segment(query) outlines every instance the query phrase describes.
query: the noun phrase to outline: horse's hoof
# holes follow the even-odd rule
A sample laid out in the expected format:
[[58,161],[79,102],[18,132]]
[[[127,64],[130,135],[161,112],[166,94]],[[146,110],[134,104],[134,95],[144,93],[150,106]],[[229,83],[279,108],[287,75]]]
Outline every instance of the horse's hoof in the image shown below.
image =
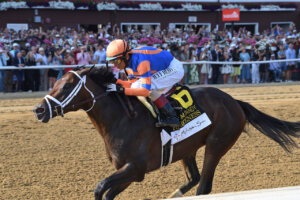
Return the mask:
[[178,189],[174,191],[168,198],[171,198],[182,197],[183,194],[182,193],[180,189]]

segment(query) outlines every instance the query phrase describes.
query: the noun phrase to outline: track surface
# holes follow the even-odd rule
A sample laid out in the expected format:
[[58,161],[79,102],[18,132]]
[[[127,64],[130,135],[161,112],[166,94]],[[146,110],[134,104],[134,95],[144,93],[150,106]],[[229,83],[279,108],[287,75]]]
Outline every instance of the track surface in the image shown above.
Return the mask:
[[[107,159],[104,150],[104,145],[100,136],[92,126],[85,113],[81,111],[67,114],[64,118],[55,118],[47,124],[40,123],[35,119],[31,110],[42,98],[20,98],[25,94],[19,95],[17,99],[7,99],[8,95],[1,94],[0,99],[0,199],[93,199],[93,193],[96,183],[115,171]],[[300,149],[295,149],[291,155],[287,153],[278,145],[258,132],[250,125],[247,129],[249,134],[243,133],[235,145],[222,159],[216,170],[212,193],[216,193],[280,187],[300,185]],[[248,87],[238,88],[220,88],[235,98],[249,102],[261,111],[278,118],[291,121],[300,121],[300,85],[285,85],[281,86]],[[145,180],[141,183],[133,183],[129,188],[119,195],[117,199],[141,199],[148,198],[152,199],[165,198],[185,181],[183,171],[179,163],[176,163],[146,175]],[[203,156],[203,148],[198,151],[197,158],[198,165],[201,171]],[[185,196],[194,195],[196,189],[194,189]],[[296,142],[300,145],[300,139]]]

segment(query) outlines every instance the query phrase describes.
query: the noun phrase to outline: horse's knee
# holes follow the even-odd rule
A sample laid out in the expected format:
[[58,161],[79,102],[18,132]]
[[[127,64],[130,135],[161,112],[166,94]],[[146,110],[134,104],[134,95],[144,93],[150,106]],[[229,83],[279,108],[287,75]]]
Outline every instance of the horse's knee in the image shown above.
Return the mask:
[[138,165],[134,164],[132,164],[132,168],[135,173],[135,180],[136,182],[140,182],[144,180],[145,175],[146,171],[146,163],[144,164],[139,163]]

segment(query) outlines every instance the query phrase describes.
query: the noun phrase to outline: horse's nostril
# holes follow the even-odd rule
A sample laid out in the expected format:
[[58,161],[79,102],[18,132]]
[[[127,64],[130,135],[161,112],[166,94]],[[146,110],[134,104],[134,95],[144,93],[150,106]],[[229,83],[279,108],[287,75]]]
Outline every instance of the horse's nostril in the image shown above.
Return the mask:
[[46,110],[42,107],[37,107],[35,110],[36,113],[39,114],[44,112]]

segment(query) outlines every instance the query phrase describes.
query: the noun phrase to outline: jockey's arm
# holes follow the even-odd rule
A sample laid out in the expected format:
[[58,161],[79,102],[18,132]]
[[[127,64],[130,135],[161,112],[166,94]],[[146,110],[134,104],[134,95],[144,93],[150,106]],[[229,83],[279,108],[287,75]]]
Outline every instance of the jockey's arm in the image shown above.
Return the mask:
[[[122,87],[126,88],[130,88],[132,83],[135,83],[133,82],[137,81],[137,79],[133,79],[127,80],[117,79],[116,84],[118,84],[122,85]],[[126,70],[126,71],[129,77],[133,77],[134,75],[132,69],[130,69]]]
[[[142,61],[137,68],[137,72],[132,74],[140,77],[139,81],[141,81],[141,84],[139,88],[136,88],[124,87],[125,89],[125,95],[132,96],[149,96],[149,94],[151,87],[151,77],[150,62],[148,61]],[[130,85],[131,87],[131,84]]]
[[117,84],[123,85],[121,86],[125,88],[130,88],[132,83],[130,81],[126,81],[119,79],[116,81],[116,85]]

